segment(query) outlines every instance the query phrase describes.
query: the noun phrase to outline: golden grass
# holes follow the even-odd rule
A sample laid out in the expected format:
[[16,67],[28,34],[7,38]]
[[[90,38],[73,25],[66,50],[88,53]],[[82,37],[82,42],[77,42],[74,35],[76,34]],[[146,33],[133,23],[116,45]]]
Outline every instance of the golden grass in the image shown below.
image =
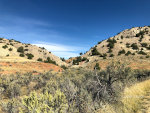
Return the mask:
[[140,83],[136,83],[136,84],[130,87],[125,88],[124,92],[121,95],[120,103],[122,103],[118,105],[114,105],[108,104],[102,105],[102,107],[95,113],[150,113],[150,80],[146,80],[146,81]]
[[143,99],[148,95],[150,95],[150,80],[146,80],[146,81],[139,83],[136,84],[130,87],[125,89],[123,93],[122,98],[121,100],[124,106],[123,107],[123,111],[126,113],[142,113],[142,111],[141,110],[144,102]]

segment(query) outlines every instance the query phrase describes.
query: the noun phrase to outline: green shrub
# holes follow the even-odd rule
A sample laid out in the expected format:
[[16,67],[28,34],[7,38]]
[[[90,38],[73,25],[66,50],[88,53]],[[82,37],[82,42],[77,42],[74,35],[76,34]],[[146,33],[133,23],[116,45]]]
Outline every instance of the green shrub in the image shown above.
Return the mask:
[[68,68],[64,65],[62,65],[61,68],[63,68],[65,70]]
[[114,49],[114,44],[118,42],[113,38],[113,39],[108,38],[110,39],[107,40],[108,44],[107,47],[109,47],[109,52],[108,50],[109,54],[112,50],[113,47]]
[[11,46],[13,46],[13,43],[10,43]]
[[68,104],[65,96],[64,93],[59,90],[55,90],[57,91],[53,94],[55,95],[49,94],[51,93],[46,92],[42,94],[38,94],[34,92],[30,94],[30,95],[23,98],[22,101],[23,106],[21,107],[20,112],[21,113],[31,113],[29,112],[34,113],[65,113],[67,112]]
[[28,49],[24,49],[24,51],[28,51]]
[[77,58],[73,60],[73,65],[79,65],[79,62],[85,61],[89,61],[88,60],[86,57],[82,57],[81,56],[77,57]]
[[133,43],[131,46],[133,50],[135,50],[139,49],[136,43]]
[[63,61],[65,61],[65,58],[61,58],[63,57],[59,58]]
[[95,67],[94,65],[94,70],[100,70],[100,68],[99,63],[96,63]]
[[9,47],[9,51],[12,51],[14,49],[10,48]]
[[144,31],[140,31],[140,32],[136,34],[136,37],[143,36],[145,32]]
[[18,48],[17,51],[17,52],[24,53],[24,48],[22,46]]
[[131,54],[132,54],[129,50],[125,55],[127,56]]
[[141,43],[142,48],[143,47],[147,47],[148,44],[146,43]]
[[150,45],[147,47],[145,48],[148,50],[150,50]]
[[101,54],[97,51],[96,47],[94,47],[91,52],[92,52],[92,56],[96,55],[100,55]]
[[121,49],[118,53],[118,55],[125,54],[125,50],[123,49],[122,51]]
[[38,58],[37,61],[41,61],[42,62],[43,61],[42,58]]
[[109,58],[110,57],[114,57],[114,54],[110,54]]
[[103,58],[103,59],[107,59],[105,55]]
[[31,59],[35,56],[33,54],[29,53],[26,54],[26,55],[28,59]]
[[12,83],[10,84],[9,84],[8,88],[6,90],[7,97],[12,98],[19,96],[20,96],[20,86],[17,84]]
[[101,40],[100,42],[97,43],[100,44],[101,44]]
[[150,58],[149,54],[148,56],[147,54],[146,58]]
[[130,47],[130,43],[126,43],[126,47],[129,48]]
[[148,54],[143,51],[139,51],[138,54],[146,55]]
[[5,46],[3,46],[1,47],[5,49],[9,47],[7,45],[3,45]]
[[24,54],[22,53],[18,56],[23,57],[24,57]]
[[112,51],[112,49],[110,47],[108,50],[108,53],[111,53]]
[[3,40],[5,38],[0,38],[0,40]]
[[43,61],[46,63],[51,63],[56,65],[56,62],[50,59],[50,57],[47,57],[47,60]]
[[123,36],[121,34],[121,39],[123,39]]

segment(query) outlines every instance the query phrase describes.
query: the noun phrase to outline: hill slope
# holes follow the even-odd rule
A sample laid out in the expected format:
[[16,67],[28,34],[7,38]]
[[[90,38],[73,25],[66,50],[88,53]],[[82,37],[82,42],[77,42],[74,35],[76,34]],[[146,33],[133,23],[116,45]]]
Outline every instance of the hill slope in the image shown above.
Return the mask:
[[[93,47],[88,51],[80,57],[69,59],[70,64],[73,64],[73,67],[77,67],[79,66],[93,68],[97,61],[99,63],[102,68],[104,68],[113,60],[122,60],[132,62],[131,66],[132,65],[136,64],[134,63],[139,63],[136,65],[141,65],[141,62],[145,62],[147,63],[144,64],[149,65],[150,63],[150,62],[147,62],[150,54],[150,28],[149,26],[146,26],[142,27],[136,27],[129,29],[127,29],[119,33],[115,36],[111,37],[110,38],[100,42],[98,42],[98,44]],[[136,66],[135,68],[137,68]],[[148,69],[150,69],[149,67]]]
[[55,63],[59,65],[66,65],[66,63],[64,62],[58,57],[54,55],[50,52],[48,51],[44,48],[39,47],[35,45],[28,44],[22,43],[18,41],[12,39],[10,40],[2,38],[0,38],[0,56],[3,57],[8,57],[10,56],[15,57],[13,56],[18,57],[23,57],[29,59],[31,59],[35,61],[43,61],[48,62]]
[[[103,41],[98,43],[97,45],[92,48],[86,53],[83,56],[85,57],[98,55],[102,57],[106,56],[107,57],[111,57],[121,55],[127,55],[134,54],[136,55],[141,54],[145,54],[143,53],[144,52],[149,54],[150,50],[150,27],[147,26],[143,27],[137,27],[125,30],[119,33],[115,36]],[[141,52],[139,51],[143,51],[143,52]],[[107,55],[104,55],[105,54]],[[112,54],[114,55],[111,55]]]

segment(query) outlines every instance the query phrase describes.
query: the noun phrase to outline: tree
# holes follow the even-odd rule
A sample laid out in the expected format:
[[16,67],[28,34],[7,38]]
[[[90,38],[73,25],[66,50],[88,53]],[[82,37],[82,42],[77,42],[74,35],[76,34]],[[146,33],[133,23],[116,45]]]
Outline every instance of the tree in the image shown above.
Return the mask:
[[63,61],[65,61],[65,58],[61,58],[63,57],[59,58]]
[[37,61],[41,61],[42,62],[43,61],[42,58],[38,58]]
[[83,53],[81,52],[78,54],[83,55]]
[[17,52],[24,53],[24,48],[22,46],[18,48],[17,51]]
[[26,54],[26,55],[28,59],[31,59],[35,56],[33,54],[29,53]]
[[94,47],[91,52],[92,52],[92,56],[96,55],[100,55],[101,54],[97,51],[96,47]]
[[7,45],[3,45],[5,46],[3,46],[1,47],[5,49],[9,47]]
[[94,68],[96,70],[100,70],[99,62],[98,64],[97,62]]
[[24,53],[23,55],[22,53],[18,56],[23,57],[24,57]]
[[47,60],[43,61],[46,63],[51,63],[56,65],[56,62],[50,59],[50,57],[47,57]]
[[14,49],[10,48],[9,47],[9,51],[12,51]]
[[132,49],[136,50],[139,49],[136,43],[134,43],[131,45]]

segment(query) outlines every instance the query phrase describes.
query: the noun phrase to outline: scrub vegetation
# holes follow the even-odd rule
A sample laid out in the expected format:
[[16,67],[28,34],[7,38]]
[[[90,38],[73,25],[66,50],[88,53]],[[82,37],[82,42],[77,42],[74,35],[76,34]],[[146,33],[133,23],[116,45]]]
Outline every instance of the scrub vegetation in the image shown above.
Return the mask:
[[[142,81],[143,81],[149,77],[150,73],[149,71],[132,70],[132,69],[128,67],[124,64],[119,62],[112,62],[105,70],[101,70],[101,69],[97,63],[94,71],[83,69],[85,68],[69,68],[65,70],[61,73],[55,73],[49,72],[37,75],[32,75],[31,73],[23,74],[25,75],[20,74],[5,76],[0,76],[0,106],[1,110],[0,112],[5,113],[19,113],[17,112],[24,113],[95,113],[93,112],[102,113],[133,113],[133,111],[136,113],[141,108],[145,108],[139,103],[143,102],[143,98],[141,95],[145,95],[149,93],[149,82],[143,82],[144,85],[142,85]],[[137,96],[141,96],[141,98],[131,98],[133,99],[126,98],[122,98],[124,97]],[[133,84],[140,84],[136,86]],[[135,89],[141,90],[139,91]]]

